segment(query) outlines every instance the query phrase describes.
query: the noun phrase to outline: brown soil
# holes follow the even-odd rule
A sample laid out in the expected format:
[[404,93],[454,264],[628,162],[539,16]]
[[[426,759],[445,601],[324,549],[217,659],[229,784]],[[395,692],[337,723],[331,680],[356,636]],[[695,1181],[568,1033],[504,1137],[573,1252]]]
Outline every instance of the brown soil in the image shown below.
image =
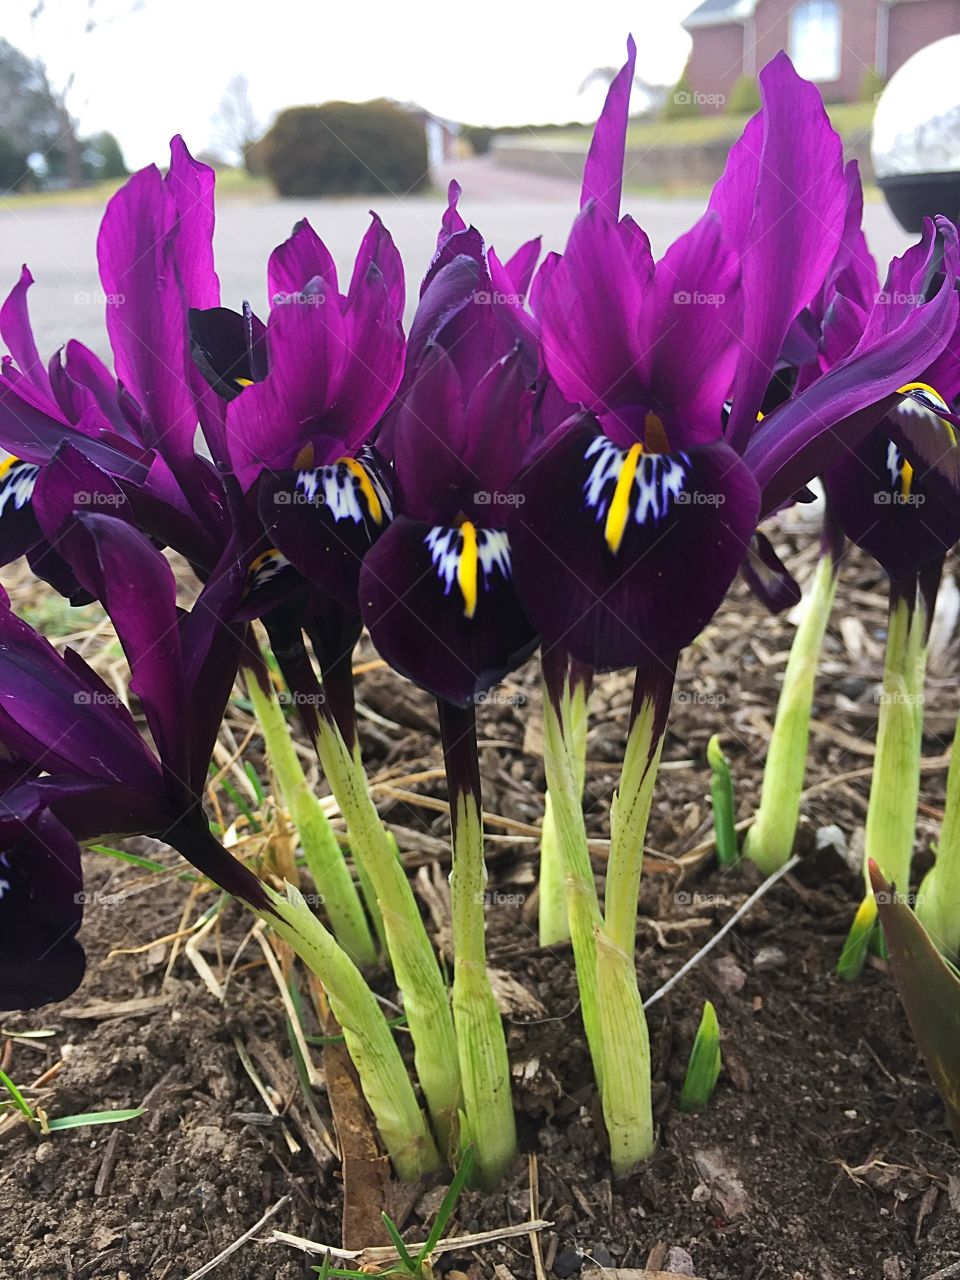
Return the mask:
[[[660,1146],[654,1159],[627,1182],[610,1181],[568,949],[537,947],[533,840],[518,825],[490,828],[489,958],[504,994],[523,1156],[500,1192],[461,1199],[450,1233],[497,1229],[537,1214],[551,1223],[538,1237],[545,1276],[578,1276],[590,1266],[686,1270],[706,1280],[919,1280],[960,1274],[960,1169],[939,1102],[914,1048],[890,978],[879,960],[851,987],[831,973],[858,894],[859,880],[836,853],[813,854],[764,898],[701,965],[650,1011]],[[52,1116],[148,1103],[148,1114],[127,1124],[37,1137],[19,1122],[0,1124],[0,1278],[8,1280],[184,1280],[289,1196],[273,1219],[211,1273],[216,1280],[304,1277],[320,1260],[268,1239],[273,1229],[339,1245],[344,1178],[323,1137],[335,1124],[322,1089],[313,1116],[297,1083],[280,999],[255,943],[247,943],[219,1004],[180,949],[170,970],[171,943],[108,959],[111,950],[140,947],[178,931],[191,886],[172,873],[161,877],[91,854],[85,926],[89,979],[68,1004],[3,1018],[3,1031],[52,1028],[52,1038],[6,1041],[0,1063],[22,1085],[61,1065],[30,1097]],[[652,992],[710,937],[760,880],[749,867],[721,874],[707,855],[689,857],[710,834],[705,739],[719,728],[736,770],[740,817],[755,806],[765,740],[792,631],[738,590],[684,662],[648,839],[638,952],[642,991]],[[830,823],[854,843],[865,812],[884,623],[883,589],[876,571],[856,557],[845,574],[818,690],[803,841]],[[443,946],[447,816],[408,797],[444,797],[440,776],[408,785],[406,775],[440,766],[429,700],[375,668],[360,678],[365,746],[385,815],[395,828]],[[508,684],[482,712],[487,810],[523,825],[539,821],[543,771],[537,759],[537,692],[532,669]],[[628,680],[610,676],[594,691],[587,811],[599,873],[629,698]],[[675,1102],[702,1003],[713,1000],[722,1026],[725,1069],[710,1107],[700,1115],[681,1115]],[[524,1235],[444,1256],[437,1270],[527,1280],[537,1277],[530,1238]],[[947,643],[934,660],[928,692],[926,757],[935,763],[947,746],[956,714],[955,653]],[[411,1239],[421,1239],[441,1196],[437,1187],[393,1188],[384,1201]],[[221,982],[250,924],[233,904],[201,949]],[[944,767],[936,763],[924,773],[917,863],[922,868],[942,810]],[[377,1215],[352,1186],[353,1244],[381,1243]],[[271,1118],[240,1059],[238,1043],[284,1115]],[[238,742],[249,721],[239,705],[230,721]],[[189,919],[216,901],[205,892]],[[148,852],[180,870],[169,851]]]

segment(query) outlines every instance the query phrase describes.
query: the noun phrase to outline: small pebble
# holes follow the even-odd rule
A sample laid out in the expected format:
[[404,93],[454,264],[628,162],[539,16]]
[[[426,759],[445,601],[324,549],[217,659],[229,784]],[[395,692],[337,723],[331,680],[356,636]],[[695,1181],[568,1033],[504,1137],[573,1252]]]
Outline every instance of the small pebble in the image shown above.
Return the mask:
[[765,946],[758,950],[753,959],[753,966],[756,971],[771,971],[783,967],[787,960],[786,953],[778,946]]
[[668,1273],[684,1276],[695,1276],[694,1262],[690,1253],[684,1248],[677,1246],[672,1246],[669,1250],[664,1269]]

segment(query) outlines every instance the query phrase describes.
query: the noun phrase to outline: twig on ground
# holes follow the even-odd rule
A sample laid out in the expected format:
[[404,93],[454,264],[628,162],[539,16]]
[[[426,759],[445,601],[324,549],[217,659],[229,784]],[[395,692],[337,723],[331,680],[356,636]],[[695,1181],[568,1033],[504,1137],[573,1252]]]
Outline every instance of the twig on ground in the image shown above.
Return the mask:
[[763,882],[746,900],[730,918],[697,953],[693,956],[663,985],[644,1002],[644,1009],[649,1008],[666,994],[716,946],[719,942],[768,890],[799,863],[800,857],[795,854],[791,859]]
[[291,1195],[286,1193],[281,1199],[265,1212],[263,1216],[247,1231],[223,1250],[217,1256],[189,1275],[185,1280],[197,1280],[213,1271],[219,1264],[238,1250],[255,1235],[257,1231],[289,1202]]
[[[385,1263],[396,1261],[399,1255],[393,1247],[373,1247],[361,1250],[350,1250],[317,1242],[285,1232],[274,1230],[268,1240],[269,1243],[283,1243],[307,1253],[322,1256],[328,1252],[332,1258],[349,1261],[361,1260],[365,1263]],[[488,1231],[444,1239],[436,1244],[434,1252],[449,1252],[541,1231],[552,1226],[553,1222],[537,1219],[532,1219],[526,1222]],[[415,1253],[424,1247],[422,1242],[407,1245],[408,1251]]]

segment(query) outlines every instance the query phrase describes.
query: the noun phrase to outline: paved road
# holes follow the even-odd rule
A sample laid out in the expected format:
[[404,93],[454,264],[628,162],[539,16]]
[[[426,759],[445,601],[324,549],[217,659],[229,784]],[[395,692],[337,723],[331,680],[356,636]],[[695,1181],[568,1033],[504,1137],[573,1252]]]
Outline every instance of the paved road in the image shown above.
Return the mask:
[[[348,274],[372,203],[396,238],[408,268],[411,307],[419,279],[432,253],[444,200],[433,195],[402,198],[286,201],[237,197],[223,200],[218,207],[216,254],[226,305],[248,298],[263,314],[266,304],[265,263],[270,250],[288,234],[295,219],[307,215],[332,251],[343,280]],[[9,201],[0,208],[0,296],[15,282],[22,262],[27,261],[37,281],[30,300],[40,351],[47,354],[71,336],[80,338],[106,356],[102,298],[98,293],[95,252],[97,228],[103,210],[93,207],[20,207]],[[577,203],[577,183],[497,168],[489,158],[461,162],[440,177],[458,176],[465,191],[460,208],[504,257],[531,235],[542,234],[545,249],[562,249]],[[645,196],[626,199],[625,204],[647,231],[658,254],[702,212],[704,199],[658,199]],[[902,251],[908,241],[881,203],[867,206],[866,223],[873,251],[883,258]]]

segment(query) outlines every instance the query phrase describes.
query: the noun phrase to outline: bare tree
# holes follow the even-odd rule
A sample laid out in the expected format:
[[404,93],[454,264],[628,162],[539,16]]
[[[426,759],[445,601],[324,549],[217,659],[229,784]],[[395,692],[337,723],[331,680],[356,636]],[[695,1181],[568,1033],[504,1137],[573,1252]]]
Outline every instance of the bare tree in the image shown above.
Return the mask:
[[90,36],[99,28],[126,19],[144,8],[145,0],[36,0],[30,18],[39,52],[37,64],[48,94],[56,107],[60,132],[60,143],[65,159],[67,181],[71,187],[81,186],[83,179],[83,149],[78,133],[79,115],[84,105],[75,101],[76,72],[72,71],[62,80],[54,80],[43,52],[45,29],[55,23],[61,39],[66,29],[77,41]]
[[215,129],[217,146],[224,154],[225,158],[237,164],[246,165],[249,150],[260,136],[261,128],[250,98],[248,78],[241,72],[230,79],[221,97],[218,109],[212,120]]

